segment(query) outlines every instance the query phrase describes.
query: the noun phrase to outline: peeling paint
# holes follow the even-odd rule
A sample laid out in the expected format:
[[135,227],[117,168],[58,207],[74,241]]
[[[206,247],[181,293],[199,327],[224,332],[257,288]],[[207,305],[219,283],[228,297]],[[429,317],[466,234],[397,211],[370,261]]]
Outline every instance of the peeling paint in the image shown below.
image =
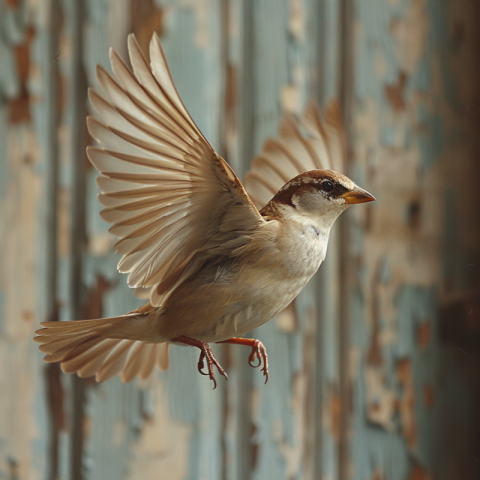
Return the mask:
[[[151,478],[160,472],[172,479],[229,478],[290,478],[312,480],[321,477],[333,480],[346,473],[351,479],[400,480],[471,480],[478,478],[475,406],[479,392],[476,353],[478,346],[478,280],[480,272],[476,192],[478,138],[478,7],[465,0],[355,0],[351,19],[344,17],[354,37],[343,80],[338,78],[339,48],[336,2],[293,0],[222,4],[208,0],[101,0],[86,2],[84,62],[89,83],[94,83],[95,63],[106,64],[111,43],[124,56],[126,32],[135,31],[145,52],[150,32],[159,32],[182,97],[202,131],[215,147],[225,144],[229,159],[242,172],[249,162],[239,154],[241,142],[251,142],[255,151],[275,132],[283,110],[299,112],[310,95],[325,98],[336,92],[340,79],[352,93],[344,97],[351,148],[351,175],[377,196],[377,204],[348,212],[346,244],[338,250],[348,261],[347,289],[348,317],[339,322],[337,294],[316,302],[318,283],[312,283],[286,312],[254,333],[267,343],[272,374],[267,385],[246,364],[248,352],[239,349],[217,350],[231,377],[213,393],[196,371],[197,353],[191,349],[172,348],[172,369],[146,381],[125,385],[115,381],[100,386],[86,381],[87,401],[83,428],[86,439],[83,459],[86,479]],[[58,458],[58,478],[67,478],[70,443],[69,381],[54,365],[44,370],[30,338],[35,324],[44,319],[42,287],[44,272],[44,204],[46,138],[44,94],[44,38],[48,27],[47,2],[6,0],[0,7],[0,94],[0,150],[6,161],[0,163],[0,243],[5,259],[0,278],[0,360],[10,368],[0,370],[0,457],[0,478],[43,478],[49,462]],[[100,218],[93,170],[87,170],[87,233],[82,291],[85,296],[84,317],[121,314],[141,304],[116,271],[117,257],[109,251],[112,240]],[[62,160],[58,212],[59,293],[58,318],[71,320],[67,281],[69,271],[71,179],[69,63],[72,59],[70,2],[64,2],[58,62],[59,147]],[[242,138],[237,117],[246,108],[252,108],[253,138]],[[331,254],[320,283],[339,276],[339,265]],[[239,61],[247,17],[253,49]],[[244,66],[251,67],[251,97],[242,96]],[[349,385],[345,393],[339,387],[341,363],[347,364]],[[49,459],[46,446],[49,434],[60,438]],[[349,345],[340,345],[340,330],[349,328]],[[313,42],[312,32],[319,18],[324,30]],[[348,432],[341,424],[348,413]],[[220,126],[226,110],[229,124]],[[239,406],[247,406],[248,412],[242,417]],[[344,440],[350,448],[340,453]]]
[[404,91],[407,81],[407,75],[404,71],[400,71],[398,77],[398,82],[395,84],[385,86],[385,93],[388,101],[395,112],[401,112],[405,110],[406,106],[404,98]]
[[[464,419],[470,403],[471,388],[458,386],[464,382],[463,367],[450,357],[451,350],[442,346],[439,334],[440,325],[443,339],[454,339],[460,322],[439,323],[439,300],[446,304],[441,318],[456,317],[460,310],[448,309],[457,302],[450,294],[455,278],[462,278],[466,263],[452,255],[461,229],[463,238],[479,238],[478,233],[459,228],[458,219],[471,215],[458,207],[457,198],[475,198],[462,187],[450,188],[457,174],[467,179],[469,168],[460,158],[473,158],[474,144],[459,139],[470,130],[466,114],[461,112],[458,96],[473,76],[478,79],[479,63],[474,68],[468,61],[456,62],[461,51],[479,44],[474,34],[467,39],[460,20],[471,17],[464,2],[431,2],[427,0],[396,0],[389,2],[355,2],[355,77],[352,106],[354,171],[358,182],[377,194],[378,203],[368,211],[352,211],[350,217],[352,248],[352,307],[350,317],[352,350],[357,361],[351,376],[355,393],[351,445],[355,478],[421,479],[425,478],[476,478],[479,469],[469,460],[467,469],[458,466],[452,449],[458,440],[469,436],[471,431]],[[446,464],[453,465],[447,473]],[[460,49],[451,55],[452,48]]]
[[288,23],[289,31],[297,41],[304,41],[306,35],[305,26],[305,0],[289,0],[289,19]]
[[407,5],[401,17],[393,17],[390,22],[389,27],[390,32],[396,41],[395,46],[399,61],[400,68],[404,70],[407,75],[411,75],[419,66],[419,64],[423,57],[427,45],[430,26],[429,17],[426,0],[410,0],[407,2],[401,2],[402,6]]

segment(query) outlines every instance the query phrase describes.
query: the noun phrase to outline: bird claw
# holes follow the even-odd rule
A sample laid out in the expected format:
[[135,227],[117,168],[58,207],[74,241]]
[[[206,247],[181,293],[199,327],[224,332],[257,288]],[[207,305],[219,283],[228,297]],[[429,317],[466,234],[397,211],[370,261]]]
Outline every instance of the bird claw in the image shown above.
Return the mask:
[[204,360],[206,356],[205,352],[202,350],[200,354],[200,357],[197,365],[199,366],[197,367],[200,374],[205,376],[209,376],[209,372],[204,372],[203,370],[205,366]]
[[[261,366],[263,361],[264,366],[261,370],[265,378],[265,385],[268,380],[268,357],[266,349],[263,343],[259,340],[255,340],[253,347],[252,345],[252,350],[249,356],[249,363],[253,368],[257,368]],[[252,363],[258,360],[258,364],[254,365],[256,364]]]
[[[210,347],[207,343],[201,342],[202,346],[197,347],[201,349],[201,351],[198,363],[198,370],[200,374],[207,376],[212,380],[214,385],[213,389],[216,389],[217,385],[214,372],[213,366],[215,366],[221,375],[225,377],[228,381],[228,376],[223,368],[216,359]],[[204,372],[203,370],[205,366],[205,358],[207,362],[208,372]]]

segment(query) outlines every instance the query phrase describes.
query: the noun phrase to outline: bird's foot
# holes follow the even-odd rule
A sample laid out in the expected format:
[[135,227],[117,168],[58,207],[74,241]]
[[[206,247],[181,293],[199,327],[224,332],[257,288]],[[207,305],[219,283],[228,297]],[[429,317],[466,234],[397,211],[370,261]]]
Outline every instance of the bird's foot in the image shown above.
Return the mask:
[[[258,368],[263,364],[262,372],[265,377],[265,383],[267,383],[269,377],[268,370],[268,357],[266,349],[263,343],[256,339],[249,339],[233,337],[233,338],[217,343],[225,343],[249,346],[251,346],[252,350],[249,356],[248,360],[250,365],[254,368]],[[258,360],[258,365],[253,363]]]
[[[263,367],[261,370],[265,378],[265,385],[268,380],[268,357],[266,349],[263,343],[256,339],[252,347],[252,350],[249,356],[249,363],[253,368],[257,368],[261,366],[263,361]],[[256,364],[252,363],[258,360],[258,364],[254,365]]]
[[[223,368],[216,359],[208,343],[193,339],[184,336],[180,336],[175,338],[171,339],[172,342],[183,343],[189,345],[194,346],[200,349],[201,351],[198,363],[198,370],[200,374],[207,376],[213,381],[214,385],[213,389],[215,389],[217,385],[214,372],[214,366],[218,369],[219,373],[223,376],[228,380],[228,376]],[[205,364],[205,360],[206,360],[208,371],[204,373]]]
[[[208,376],[213,381],[215,390],[217,384],[215,378],[213,366],[215,366],[221,375],[225,377],[228,381],[228,376],[223,368],[216,359],[210,347],[207,343],[202,342],[204,346],[200,347],[201,351],[200,356],[198,363],[198,370],[200,374]],[[207,361],[208,372],[203,371],[205,365],[204,364],[205,358]]]

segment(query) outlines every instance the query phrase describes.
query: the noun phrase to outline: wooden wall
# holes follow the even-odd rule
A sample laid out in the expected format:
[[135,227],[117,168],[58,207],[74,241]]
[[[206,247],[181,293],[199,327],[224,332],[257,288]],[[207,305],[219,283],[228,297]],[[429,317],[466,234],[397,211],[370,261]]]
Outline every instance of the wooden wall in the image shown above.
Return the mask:
[[[450,480],[479,478],[480,441],[479,394],[479,211],[477,198],[480,144],[479,129],[480,5],[463,0],[0,0],[0,280],[0,479],[160,479]],[[94,172],[85,157],[85,146],[90,143],[85,127],[87,85],[95,85],[95,64],[107,65],[109,45],[126,55],[126,35],[133,30],[145,50],[153,30],[159,33],[180,94],[204,135],[242,176],[268,136],[275,136],[282,111],[300,112],[311,97],[323,105],[333,96],[341,99],[349,142],[348,174],[377,197],[377,202],[348,212],[332,234],[327,263],[301,295],[292,314],[278,317],[254,332],[268,347],[271,374],[268,385],[247,363],[246,350],[229,346],[215,347],[230,377],[215,390],[196,370],[197,351],[172,347],[170,371],[124,386],[118,378],[101,385],[61,374],[58,367],[44,365],[32,339],[34,327],[46,319],[93,318],[123,313],[140,305],[116,270],[117,257],[109,250],[112,243],[100,218]]]

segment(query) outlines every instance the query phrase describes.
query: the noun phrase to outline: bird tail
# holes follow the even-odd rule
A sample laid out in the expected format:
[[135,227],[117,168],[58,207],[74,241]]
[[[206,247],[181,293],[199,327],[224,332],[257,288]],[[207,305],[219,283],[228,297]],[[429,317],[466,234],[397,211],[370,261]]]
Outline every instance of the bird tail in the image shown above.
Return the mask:
[[44,322],[40,324],[43,328],[36,331],[35,341],[40,344],[39,350],[46,354],[44,360],[48,363],[61,362],[61,370],[66,373],[77,373],[79,377],[83,378],[95,375],[97,382],[103,382],[119,374],[123,382],[128,383],[136,377],[147,378],[156,366],[161,370],[166,370],[169,364],[168,343],[146,343],[140,340],[138,332],[144,330],[148,315],[141,313],[133,313],[112,318],[76,321],[64,321]]

